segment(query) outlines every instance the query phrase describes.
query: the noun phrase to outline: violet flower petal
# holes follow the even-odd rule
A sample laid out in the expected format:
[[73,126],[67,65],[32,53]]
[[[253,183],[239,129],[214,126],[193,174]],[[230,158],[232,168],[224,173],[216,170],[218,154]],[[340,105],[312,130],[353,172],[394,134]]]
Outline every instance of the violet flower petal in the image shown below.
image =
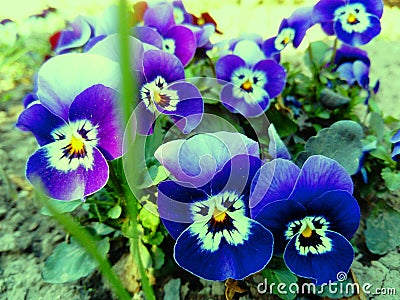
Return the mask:
[[285,159],[277,158],[263,165],[255,176],[251,186],[250,199],[250,205],[251,215],[253,218],[257,216],[261,209],[270,203],[279,200],[283,200],[288,198],[292,192],[299,174],[300,174],[300,169],[292,162]]
[[353,194],[353,183],[351,177],[343,167],[339,163],[332,159],[319,155],[313,155],[307,159],[302,168],[292,193],[289,197],[289,199],[298,201],[304,205],[306,205],[315,198],[317,198],[326,192],[334,190],[343,190]]
[[71,105],[69,113],[69,120],[72,122],[82,120],[86,120],[96,127],[97,133],[97,144],[96,146],[102,153],[107,160],[112,160],[122,156],[122,139],[123,133],[122,114],[119,107],[119,93],[112,89],[101,85],[95,85],[87,89],[77,96]]

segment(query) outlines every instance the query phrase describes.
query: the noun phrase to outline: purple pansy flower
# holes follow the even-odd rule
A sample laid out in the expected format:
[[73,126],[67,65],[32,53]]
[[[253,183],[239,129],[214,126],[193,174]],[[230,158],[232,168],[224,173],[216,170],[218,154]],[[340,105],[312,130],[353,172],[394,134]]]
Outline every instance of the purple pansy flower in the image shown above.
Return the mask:
[[185,76],[184,72],[184,68],[180,60],[175,56],[161,50],[149,50],[144,52],[143,59],[143,75],[138,85],[141,100],[136,109],[136,114],[138,121],[138,133],[147,135],[153,133],[153,124],[158,114],[162,114],[169,115],[173,120],[178,128],[185,134],[190,133],[200,123],[204,109],[202,97],[196,86],[183,80]]
[[337,273],[342,272],[348,272],[352,263],[354,256],[353,248],[349,241],[358,228],[360,219],[360,210],[356,199],[352,196],[353,186],[351,178],[344,168],[335,161],[319,155],[309,157],[301,169],[289,160],[276,159],[263,165],[256,175],[251,188],[250,204],[251,214],[254,219],[262,224],[273,233],[275,243],[274,254],[282,254],[286,264],[291,271],[299,276],[314,279],[315,283],[319,285],[337,280]]
[[261,115],[269,107],[271,99],[279,95],[282,91],[284,87],[286,79],[286,73],[283,67],[278,64],[274,60],[266,59],[259,46],[255,41],[248,40],[244,40],[236,43],[233,53],[222,57],[216,62],[216,73],[217,79],[221,80],[224,85],[221,91],[220,96],[222,102],[230,111],[242,114],[247,117],[255,117]]
[[353,46],[366,44],[381,32],[380,18],[382,17],[383,9],[383,4],[382,0],[321,0],[315,5],[313,13],[316,22],[320,23],[323,29],[328,35],[332,35],[336,34],[337,38],[345,43]]
[[69,52],[73,49],[79,48],[84,46],[89,40],[92,36],[92,28],[85,18],[78,16],[73,22],[69,24],[68,28],[57,33],[50,38],[50,41],[52,45],[52,49],[58,54],[63,54]]
[[[273,240],[272,234],[257,222],[249,218],[248,200],[250,185],[254,175],[262,164],[258,157],[245,154],[240,154],[231,158],[217,171],[210,173],[211,179],[207,184],[197,187],[185,185],[178,181],[166,181],[159,184],[158,191],[158,209],[163,223],[176,242],[174,249],[174,257],[178,265],[199,277],[209,280],[242,279],[263,269],[268,263],[272,256]],[[205,148],[202,137],[190,144],[189,153],[196,153],[198,148]],[[199,165],[197,161],[187,159],[185,167],[189,172],[192,166],[194,173],[198,172]],[[213,153],[219,156],[218,152],[209,148]],[[179,168],[176,173],[181,173],[180,167]]]
[[[145,51],[142,43],[134,37],[130,37],[129,41],[131,52],[131,71],[138,81],[138,88],[140,101],[135,112],[137,123],[138,134],[148,135],[153,133],[154,122],[159,114],[169,115],[183,133],[190,133],[201,121],[204,108],[202,97],[198,89],[192,84],[184,81],[185,76],[183,65],[177,57],[162,50],[149,50]],[[115,34],[109,36],[105,39],[94,46],[88,53],[102,55],[116,62],[120,62],[119,41],[119,35]]]
[[[106,183],[108,179],[108,165],[106,160],[111,160],[122,156],[122,138],[123,128],[120,122],[121,118],[117,108],[118,94],[116,90],[119,71],[118,65],[102,56],[86,54],[67,54],[48,60],[38,72],[38,102],[30,104],[20,115],[17,125],[20,129],[32,132],[41,147],[29,159],[27,163],[26,176],[31,183],[50,197],[61,200],[68,200],[81,199],[101,189]],[[67,69],[75,72],[58,72]]]
[[184,26],[190,29],[194,34],[196,38],[196,41],[197,49],[210,50],[214,47],[210,41],[210,37],[214,34],[215,30],[215,27],[211,24],[205,24],[202,26],[198,26],[190,24],[181,24]]
[[174,17],[174,9],[172,5],[168,3],[164,3],[147,9],[144,15],[144,26],[138,26],[133,29],[132,34],[143,42],[150,44],[169,53],[173,54],[178,57],[185,67],[190,62],[194,55],[197,47],[195,34],[188,28],[181,25],[176,25]]
[[180,0],[176,0],[178,1],[173,1],[172,3],[174,10],[174,17],[176,24],[181,24],[185,23],[187,24],[191,24],[193,19],[190,13],[188,13],[182,1]]
[[288,18],[283,19],[280,25],[277,36],[268,39],[263,43],[262,48],[266,56],[270,57],[274,54],[281,52],[289,43],[292,43],[295,48],[299,47],[300,44],[304,38],[307,30],[315,24],[314,19],[312,15],[313,7],[303,7],[305,8],[300,8],[294,11],[292,15]]
[[63,54],[82,47],[84,52],[86,52],[94,46],[94,45],[108,36],[119,32],[118,25],[118,7],[115,5],[110,5],[100,17],[85,17],[79,16],[70,24],[68,28],[56,33],[50,38],[50,42],[54,51],[58,54]]
[[391,142],[395,145],[394,146],[392,153],[392,159],[395,161],[399,161],[400,159],[400,130],[391,138]]
[[194,19],[199,20],[195,16],[187,12],[182,1],[178,0],[172,2],[174,15],[174,19],[177,24],[183,25],[191,30],[194,34],[196,39],[197,49],[206,50],[204,51],[210,50],[214,47],[209,40],[211,36],[216,30],[216,24],[207,22],[195,22]]

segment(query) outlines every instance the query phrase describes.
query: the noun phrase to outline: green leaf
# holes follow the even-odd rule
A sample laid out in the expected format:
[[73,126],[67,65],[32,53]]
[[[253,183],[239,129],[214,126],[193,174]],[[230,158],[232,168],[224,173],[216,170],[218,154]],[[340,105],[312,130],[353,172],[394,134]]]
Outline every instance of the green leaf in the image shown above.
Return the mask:
[[157,232],[151,232],[151,233],[147,235],[143,235],[142,238],[143,242],[148,243],[146,244],[156,245],[160,245],[162,242],[164,238],[164,236],[161,232],[155,231]]
[[[162,131],[163,122],[166,120],[162,117],[158,117],[156,121],[154,126],[154,130],[152,135],[148,136],[145,137],[145,155],[146,159],[148,158],[152,158],[154,155],[154,153],[157,149],[162,143],[164,137]],[[134,137],[137,138],[139,137]]]
[[366,244],[368,248],[372,253],[382,255],[394,249],[400,245],[400,225],[399,227],[400,214],[399,212],[389,207],[387,207],[385,203],[381,201],[374,207],[366,221],[366,227],[365,232]]
[[112,219],[118,219],[120,216],[122,212],[122,210],[121,206],[117,205],[108,210],[107,215]]
[[[318,42],[312,42],[306,52],[305,51],[304,60],[305,64],[312,70],[313,70],[315,65],[318,69],[325,65],[328,61],[328,55],[327,55],[330,48],[330,46],[325,43],[321,41],[316,41]],[[310,54],[311,51],[311,56]]]
[[186,77],[185,81],[189,82],[193,84],[198,88],[201,93],[203,97],[204,102],[210,104],[216,104],[221,102],[220,99],[220,92],[223,86],[223,85],[219,84],[217,80],[215,78],[205,77],[199,77],[198,73],[193,77]]
[[[72,236],[70,243],[64,242],[58,245],[51,256],[46,260],[42,274],[43,280],[50,283],[63,283],[70,282],[89,275],[96,269],[96,263],[75,240]],[[104,258],[110,249],[109,239],[105,238],[97,242],[97,248]]]
[[160,165],[153,165],[148,168],[147,168],[142,172],[142,176],[143,180],[139,186],[138,184],[138,188],[143,189],[148,188],[152,186],[154,186],[158,184],[162,181],[166,179],[167,179],[170,174],[169,172],[164,166]]
[[370,155],[376,158],[384,161],[390,164],[393,164],[394,161],[392,159],[390,154],[383,145],[379,144],[378,144],[376,149],[370,152]]
[[153,266],[155,270],[159,269],[163,266],[165,259],[165,255],[161,248],[158,247],[154,245],[151,248],[151,253],[153,261]]
[[141,260],[144,268],[147,269],[152,267],[153,263],[151,255],[149,251],[145,245],[139,240],[139,248]]
[[[263,277],[266,279],[266,283],[265,289],[266,287],[269,294],[271,286],[273,294],[278,295],[281,299],[288,300],[292,300],[296,298],[296,294],[292,293],[289,289],[289,285],[296,283],[298,280],[297,276],[295,275],[289,270],[281,259],[275,259],[275,268],[273,269],[265,268],[262,272]],[[279,290],[284,290],[286,293],[278,293],[278,286],[280,284]],[[271,284],[274,283],[274,285]]]
[[324,88],[321,92],[320,96],[320,100],[321,104],[330,109],[334,109],[347,104],[350,102],[350,98],[346,97],[327,88]]
[[157,211],[157,207],[154,203],[148,202],[143,207],[140,211],[139,216],[139,217],[144,228],[147,228],[155,232],[160,222],[160,219]]
[[276,129],[278,133],[278,135],[282,138],[286,137],[296,132],[298,128],[297,124],[293,121],[290,118],[274,108],[275,107],[271,107],[266,113],[268,120],[272,123],[276,125]]
[[383,139],[384,127],[384,121],[381,116],[377,113],[376,112],[372,112],[370,116],[369,127],[370,132],[377,137],[379,141],[382,141]]
[[95,230],[96,234],[100,236],[105,235],[107,235],[117,230],[115,230],[115,229],[102,223],[95,223],[92,228]]
[[317,136],[311,137],[306,143],[305,148],[307,155],[324,155],[337,161],[345,168],[348,173],[352,175],[356,173],[358,169],[363,151],[363,146],[361,140],[363,136],[363,131],[361,126],[356,122],[347,120],[343,120],[335,123],[328,128],[324,128],[318,132]]
[[400,188],[400,173],[396,172],[392,172],[390,168],[384,168],[381,173],[381,175],[385,182],[386,187],[390,190],[393,191],[399,190]]
[[[76,208],[82,204],[82,200],[66,201],[57,200],[51,199],[47,200],[51,202],[51,206],[55,208],[59,213],[71,212],[75,210]],[[49,216],[53,216],[53,215],[47,208],[43,207],[42,207],[40,212],[44,215]]]
[[240,125],[239,117],[234,114],[227,114],[225,108],[221,105],[205,105],[205,110],[202,119],[201,123],[197,126],[193,133],[205,133],[203,132],[212,133],[222,131],[235,132],[244,133],[243,129]]
[[393,116],[388,116],[384,118],[384,123],[387,125],[389,125],[393,126],[394,124],[394,127],[398,127],[399,122],[400,124],[400,119],[397,118]]

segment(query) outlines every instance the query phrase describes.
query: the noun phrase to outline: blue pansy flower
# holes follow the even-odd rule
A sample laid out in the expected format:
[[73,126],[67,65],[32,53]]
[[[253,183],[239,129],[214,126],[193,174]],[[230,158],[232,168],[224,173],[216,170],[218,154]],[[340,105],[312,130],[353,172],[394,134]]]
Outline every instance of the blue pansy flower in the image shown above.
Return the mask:
[[154,46],[178,57],[184,66],[188,65],[195,53],[197,47],[196,38],[193,32],[188,27],[181,25],[177,25],[174,16],[174,7],[169,3],[163,3],[147,9],[144,14],[144,26],[137,26],[132,29],[132,35],[133,35],[143,42]]
[[335,63],[335,67],[333,70],[338,72],[341,79],[346,81],[350,85],[356,84],[365,90],[368,94],[364,103],[367,104],[372,92],[375,94],[379,91],[379,80],[371,90],[369,85],[370,83],[369,75],[370,67],[370,60],[366,51],[353,47],[344,44],[337,50],[334,63]]
[[[250,218],[248,203],[251,181],[262,163],[258,157],[246,154],[237,154],[230,159],[220,168],[199,173],[199,161],[194,160],[193,156],[184,158],[183,167],[193,175],[200,173],[201,177],[210,179],[205,185],[199,186],[185,182],[171,180],[160,183],[158,190],[158,208],[161,219],[169,232],[176,241],[174,249],[174,257],[178,265],[197,276],[209,280],[242,279],[263,269],[268,263],[272,256],[273,242],[272,234],[260,224]],[[225,144],[215,134],[200,134],[193,142],[188,141],[184,152],[191,153],[197,157],[198,149],[200,154],[213,153],[218,166],[228,156],[229,144]],[[248,139],[237,133],[231,134],[232,139],[238,141],[241,149],[234,145],[232,152],[247,152]],[[175,169],[168,169],[178,177],[182,171],[179,163]],[[225,147],[226,151],[218,152],[213,146],[221,150]],[[208,139],[211,144],[204,144],[204,139]],[[175,152],[165,152],[171,154],[176,158]]]
[[274,254],[282,254],[286,264],[293,273],[301,277],[312,278],[317,285],[337,280],[337,273],[342,272],[348,272],[353,261],[354,255],[353,248],[349,241],[358,228],[360,219],[360,210],[356,199],[352,196],[353,186],[351,178],[344,168],[335,161],[323,156],[318,155],[309,157],[301,169],[289,160],[276,159],[263,165],[256,175],[252,185],[250,200],[251,215],[254,219],[262,224],[273,233],[275,243]]
[[[41,146],[27,161],[26,176],[33,185],[50,197],[61,200],[69,200],[82,199],[99,190],[107,183],[109,171],[107,161],[115,159],[122,156],[122,141],[123,127],[118,106],[118,101],[119,69],[118,64],[102,56],[87,54],[66,54],[51,59],[43,65],[38,74],[38,87],[37,96],[39,100],[29,104],[19,117],[17,125],[20,129],[32,132]],[[67,69],[75,72],[59,72]]]
[[391,142],[395,145],[394,146],[392,153],[392,159],[395,161],[399,161],[400,159],[400,130],[391,138]]
[[336,68],[335,69],[339,74],[341,79],[345,80],[350,85],[357,83],[359,86],[368,91],[369,89],[369,73],[370,61],[368,57],[367,52],[357,48],[351,47],[346,45],[342,45],[342,47],[338,49],[336,54],[335,61]]
[[383,13],[383,4],[382,0],[320,0],[314,7],[313,14],[316,22],[320,23],[324,31],[329,35],[336,35],[338,39],[347,44],[355,46],[366,44],[379,34],[381,30],[380,19]]
[[313,7],[304,7],[298,9],[294,11],[292,15],[288,18],[283,19],[281,23],[279,28],[278,33],[275,37],[268,39],[263,43],[262,48],[266,56],[270,57],[274,54],[281,52],[288,44],[292,43],[295,48],[299,47],[300,44],[304,38],[307,30],[315,24],[314,19],[312,15]]
[[219,94],[223,105],[233,112],[242,114],[247,117],[256,117],[262,114],[270,105],[271,99],[279,95],[283,90],[286,80],[286,73],[283,67],[279,65],[276,61],[270,59],[266,59],[257,42],[252,40],[240,40],[234,47],[233,54],[229,54],[220,58],[216,64],[216,76],[224,86]]

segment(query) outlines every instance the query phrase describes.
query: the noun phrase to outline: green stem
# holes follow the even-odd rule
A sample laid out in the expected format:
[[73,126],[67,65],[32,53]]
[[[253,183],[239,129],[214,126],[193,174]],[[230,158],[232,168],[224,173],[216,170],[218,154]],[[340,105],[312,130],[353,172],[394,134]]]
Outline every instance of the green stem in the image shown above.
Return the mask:
[[216,79],[216,72],[215,67],[211,58],[206,54],[206,57],[209,63],[214,76]]
[[[127,124],[131,113],[131,108],[135,106],[137,95],[136,83],[132,78],[130,71],[130,51],[132,51],[129,46],[129,30],[127,5],[126,0],[120,0],[119,5],[119,21],[120,43],[120,65],[122,78],[121,95],[121,104],[124,115],[124,124]],[[151,300],[155,299],[154,293],[142,263],[139,247],[138,216],[138,204],[137,200],[132,193],[127,184],[123,184],[124,196],[129,221],[130,245],[131,253],[133,256],[134,261],[138,267],[141,278],[142,288],[147,300]],[[127,126],[127,136],[131,136],[131,132],[129,132],[130,126]]]
[[138,268],[142,285],[142,289],[144,293],[147,300],[155,300],[155,295],[144,267],[142,261],[139,246],[140,236],[139,238],[137,215],[138,215],[137,200],[132,194],[129,189],[127,189],[126,198],[130,224],[129,225],[131,235],[129,239],[131,255],[133,256],[133,259]]
[[332,55],[331,59],[330,66],[333,66],[334,65],[337,51],[338,44],[338,40],[339,39],[335,38],[333,48]]
[[115,202],[107,201],[101,201],[88,199],[87,198],[86,203],[90,204],[105,205],[111,206],[115,206],[116,204]]
[[102,217],[98,208],[98,205],[94,203],[94,208],[97,215],[98,219],[100,223],[103,223],[103,221]]
[[130,300],[131,297],[127,291],[126,291],[118,277],[115,274],[108,260],[102,257],[97,248],[96,240],[86,229],[82,229],[79,224],[75,222],[73,218],[68,214],[60,214],[54,206],[48,201],[42,197],[36,197],[36,199],[40,205],[46,207],[50,211],[54,218],[69,234],[73,236],[80,245],[98,264],[98,269],[102,272],[103,276],[107,279],[119,299],[126,300]]
[[[307,49],[307,50],[309,54],[310,61],[312,65],[313,71],[312,69],[312,74],[314,82],[314,83],[318,83],[319,81],[319,73],[318,68],[315,63],[314,60],[311,43]],[[316,84],[312,85],[312,86],[314,98],[310,97],[310,103],[313,102],[313,99],[317,99],[317,88]]]
[[122,191],[121,197],[122,203],[127,212],[129,222],[128,227],[125,233],[129,233],[130,252],[133,257],[133,260],[138,268],[142,285],[143,292],[144,292],[147,300],[155,299],[154,293],[143,265],[140,253],[139,243],[140,239],[140,235],[138,229],[138,213],[139,213],[137,200],[129,188],[124,177],[124,183],[122,186],[119,180],[118,182],[115,172],[115,169],[111,163],[110,166],[110,179],[118,191]]

